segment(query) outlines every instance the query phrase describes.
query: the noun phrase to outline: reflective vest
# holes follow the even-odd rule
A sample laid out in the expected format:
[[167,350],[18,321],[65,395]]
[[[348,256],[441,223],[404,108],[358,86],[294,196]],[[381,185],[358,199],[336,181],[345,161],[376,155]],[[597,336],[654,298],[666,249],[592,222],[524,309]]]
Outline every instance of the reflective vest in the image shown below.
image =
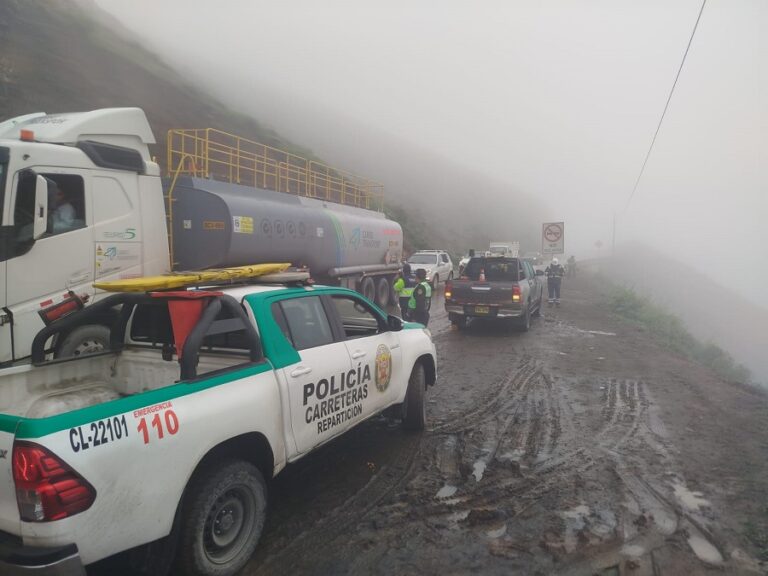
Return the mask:
[[[425,287],[426,309],[429,310],[431,303],[431,297],[432,289],[430,284],[426,280],[418,284],[417,287],[420,285]],[[415,294],[412,293],[409,300],[408,305],[409,309],[416,310],[416,301]],[[415,291],[415,288],[411,288],[412,292]]]
[[399,299],[400,298],[410,298],[413,292],[413,286],[408,287],[404,278],[400,277],[394,282],[393,288]]

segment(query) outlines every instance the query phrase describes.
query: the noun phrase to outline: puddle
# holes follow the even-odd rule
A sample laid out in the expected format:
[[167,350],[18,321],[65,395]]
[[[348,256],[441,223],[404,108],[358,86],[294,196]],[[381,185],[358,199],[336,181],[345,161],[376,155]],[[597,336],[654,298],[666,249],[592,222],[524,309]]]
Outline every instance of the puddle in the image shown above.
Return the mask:
[[723,560],[722,556],[718,550],[708,541],[704,538],[696,534],[691,534],[688,539],[688,542],[691,548],[698,558],[704,562],[716,565],[722,564]]
[[571,553],[577,549],[578,545],[578,538],[577,534],[585,528],[586,524],[586,519],[590,513],[590,508],[585,505],[580,505],[570,510],[561,512],[560,515],[565,521],[565,528],[564,545],[566,552]]
[[674,494],[679,503],[687,510],[693,512],[697,512],[703,507],[710,507],[710,502],[704,498],[702,493],[689,490],[685,484],[679,480],[676,479],[673,483]]
[[579,328],[579,332],[587,334],[597,335],[610,336],[615,336],[618,334],[611,332],[602,331],[596,330],[580,330]]
[[487,466],[486,462],[482,460],[479,460],[474,463],[473,468],[473,475],[477,483],[482,480],[484,472]]
[[639,557],[645,554],[645,550],[641,545],[626,544],[621,549],[621,554],[626,556],[635,557]]
[[446,484],[438,491],[435,497],[439,499],[444,499],[449,498],[457,492],[458,488],[452,485]]
[[451,514],[447,517],[448,521],[452,523],[456,523],[461,522],[467,519],[470,513],[470,510],[466,510],[457,512]]
[[500,527],[492,530],[486,531],[486,535],[490,538],[499,538],[505,535],[507,531],[507,526],[508,525],[504,524]]

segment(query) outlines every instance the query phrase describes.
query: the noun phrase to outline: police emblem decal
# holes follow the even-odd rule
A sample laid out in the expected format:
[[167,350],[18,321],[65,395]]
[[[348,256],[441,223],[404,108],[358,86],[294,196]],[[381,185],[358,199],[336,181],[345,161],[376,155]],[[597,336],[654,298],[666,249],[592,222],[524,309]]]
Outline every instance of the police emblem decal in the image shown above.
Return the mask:
[[379,392],[384,392],[387,388],[390,382],[392,367],[392,359],[390,350],[386,345],[380,344],[377,349],[375,361],[375,383],[376,387]]

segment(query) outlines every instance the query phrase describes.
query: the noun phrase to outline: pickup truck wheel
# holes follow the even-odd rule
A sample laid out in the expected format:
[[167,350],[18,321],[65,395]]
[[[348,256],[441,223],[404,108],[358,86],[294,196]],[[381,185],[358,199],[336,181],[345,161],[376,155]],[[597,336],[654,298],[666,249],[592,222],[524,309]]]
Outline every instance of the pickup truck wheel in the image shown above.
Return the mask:
[[376,304],[381,308],[385,310],[389,303],[389,298],[391,290],[388,279],[386,277],[382,277],[377,281],[376,300]]
[[541,315],[541,306],[542,302],[540,299],[539,302],[532,314],[533,317],[540,317]]
[[413,430],[417,431],[424,430],[426,423],[426,403],[425,398],[426,382],[425,371],[421,362],[414,365],[410,378],[403,407],[403,427],[408,430]]
[[188,576],[231,576],[238,572],[250,559],[260,539],[266,516],[266,487],[262,474],[253,464],[242,461],[225,461],[217,466],[206,469],[190,485],[189,495],[183,510],[178,560],[182,573]]
[[526,308],[524,315],[519,319],[518,327],[521,332],[525,332],[529,331],[531,323],[531,315],[530,308]]
[[58,348],[56,355],[57,358],[62,358],[96,353],[109,348],[110,331],[107,327],[100,325],[88,325],[79,327],[69,333]]
[[454,276],[454,275],[453,271],[451,271],[448,276],[447,279],[449,281],[453,280]]

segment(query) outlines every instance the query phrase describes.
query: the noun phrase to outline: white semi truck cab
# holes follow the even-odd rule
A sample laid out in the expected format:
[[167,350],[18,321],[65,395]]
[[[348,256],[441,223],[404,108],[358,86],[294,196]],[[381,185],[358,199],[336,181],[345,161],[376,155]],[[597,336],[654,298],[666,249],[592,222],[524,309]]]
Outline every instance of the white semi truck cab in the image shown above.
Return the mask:
[[[143,111],[134,107],[55,115],[33,114],[0,123],[0,199],[2,244],[0,250],[0,365],[29,357],[33,338],[48,323],[96,298],[93,281],[160,274],[169,269],[164,200],[158,165],[150,158],[148,146],[156,142]],[[70,355],[86,350],[92,342],[104,342],[109,318],[60,337],[56,344],[58,351]]]
[[[262,262],[286,262],[309,268],[314,278],[324,283],[349,287],[386,308],[402,253],[402,228],[384,216],[381,184],[214,129],[170,130],[168,137],[167,179],[162,179],[159,166],[150,156],[149,146],[156,142],[144,112],[136,107],[61,114],[32,114],[0,123],[0,366],[28,359],[33,338],[45,325],[105,296],[92,283],[163,274],[173,269],[194,270],[255,264]],[[58,335],[48,352],[62,358],[105,348],[112,318],[95,318],[94,323]]]

